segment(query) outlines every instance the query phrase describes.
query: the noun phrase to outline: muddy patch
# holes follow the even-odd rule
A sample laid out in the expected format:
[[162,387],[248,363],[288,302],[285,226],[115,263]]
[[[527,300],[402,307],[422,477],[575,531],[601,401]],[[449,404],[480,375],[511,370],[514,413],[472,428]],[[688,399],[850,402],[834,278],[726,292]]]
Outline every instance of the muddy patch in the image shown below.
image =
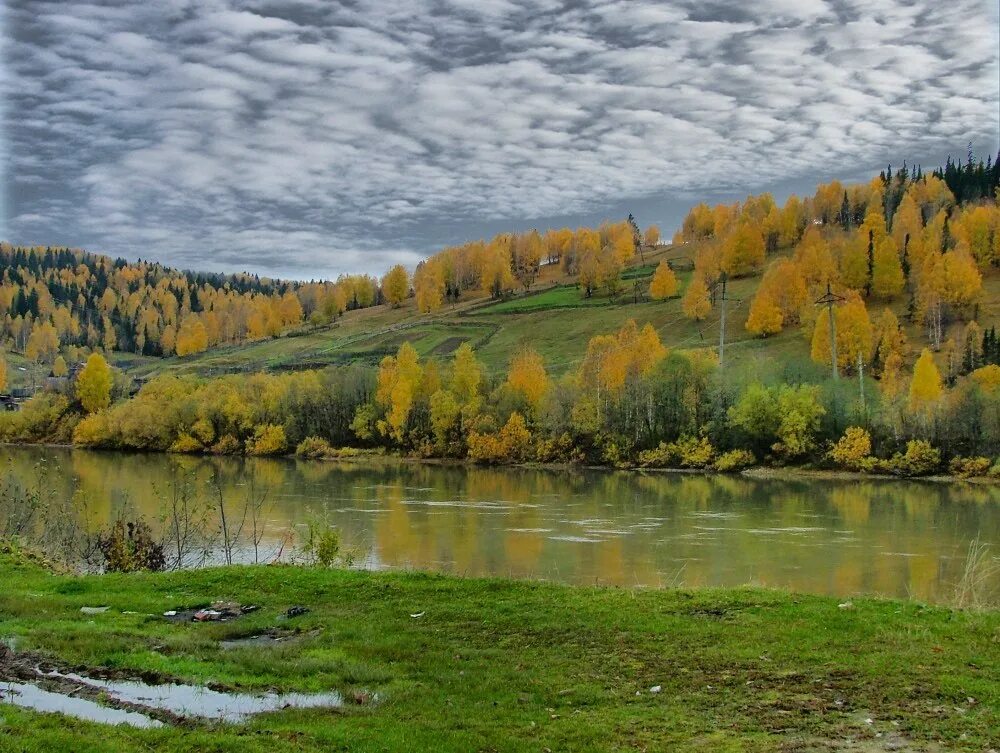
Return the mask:
[[71,673],[48,673],[49,677],[54,677],[97,690],[110,699],[126,705],[161,711],[175,717],[186,719],[192,718],[233,723],[243,722],[255,715],[290,708],[340,708],[343,704],[343,697],[337,692],[312,694],[298,693],[281,694],[270,692],[261,694],[221,691],[206,687],[176,683],[152,684],[136,680],[102,680]]
[[168,610],[163,613],[164,618],[172,622],[228,622],[256,612],[260,607],[253,605],[243,605],[233,602],[213,602],[212,604],[190,608],[184,608]]
[[273,628],[266,630],[242,636],[228,638],[219,641],[220,648],[224,650],[231,650],[247,648],[275,648],[309,637],[319,636],[320,630],[304,631]]
[[[65,670],[54,666],[42,656],[28,652],[15,652],[0,643],[0,702],[44,712],[60,713],[89,721],[115,725],[120,724],[146,728],[172,724],[186,724],[204,722],[241,723],[256,715],[290,708],[309,709],[321,708],[336,709],[344,706],[344,698],[340,692],[313,693],[248,693],[217,686],[204,687],[156,677],[146,672],[140,679],[118,670],[83,669]],[[355,703],[365,703],[376,700],[374,695],[363,692],[351,694],[350,700]]]
[[461,337],[450,337],[438,344],[430,351],[431,355],[440,356],[452,355],[464,342],[469,342],[469,338]]
[[148,728],[163,727],[163,722],[136,711],[102,705],[94,700],[47,690],[30,683],[16,682],[0,682],[0,702],[41,712],[58,713],[84,720],[112,725],[122,724],[139,728]]

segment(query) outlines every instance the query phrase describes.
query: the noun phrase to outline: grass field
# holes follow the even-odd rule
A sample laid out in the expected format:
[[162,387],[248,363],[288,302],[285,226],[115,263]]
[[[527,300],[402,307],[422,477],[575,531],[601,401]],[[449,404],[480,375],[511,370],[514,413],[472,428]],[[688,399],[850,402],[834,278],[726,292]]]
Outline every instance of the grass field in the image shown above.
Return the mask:
[[[524,582],[407,574],[381,574],[286,567],[250,567],[122,576],[59,576],[0,554],[0,639],[62,667],[209,684],[225,689],[375,692],[379,701],[335,710],[288,710],[261,716],[244,725],[214,725],[193,721],[151,730],[107,727],[0,705],[1,751],[446,751],[884,751],[983,751],[1000,746],[1000,613],[928,608],[917,603],[860,599],[841,607],[834,599],[749,589],[696,591],[578,588]],[[173,623],[158,616],[168,609],[195,606],[219,599],[256,604],[260,611],[230,623]],[[219,640],[250,635],[272,627],[295,628],[298,636],[279,646],[221,650]],[[292,604],[306,605],[311,611],[291,621],[277,617]],[[104,614],[82,615],[84,606],[109,606]]]

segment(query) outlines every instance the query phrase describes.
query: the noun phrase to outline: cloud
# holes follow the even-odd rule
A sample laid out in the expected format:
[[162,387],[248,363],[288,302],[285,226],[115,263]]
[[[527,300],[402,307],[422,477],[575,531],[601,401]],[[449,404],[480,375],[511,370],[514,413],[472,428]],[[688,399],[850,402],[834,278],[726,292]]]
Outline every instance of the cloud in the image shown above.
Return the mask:
[[767,3],[631,0],[416,0],[400,5],[367,0],[339,3],[311,0],[179,0],[157,3],[22,0],[7,4],[3,75],[6,213],[2,235],[18,242],[61,243],[130,256],[155,257],[183,267],[318,277],[350,271],[380,271],[397,260],[412,265],[420,255],[470,234],[605,216],[635,202],[669,224],[689,196],[763,190],[790,178],[808,182],[863,172],[869,165],[940,155],[971,140],[985,150],[995,148],[999,105],[995,19],[980,0],[957,0],[946,7],[928,0],[775,0]]

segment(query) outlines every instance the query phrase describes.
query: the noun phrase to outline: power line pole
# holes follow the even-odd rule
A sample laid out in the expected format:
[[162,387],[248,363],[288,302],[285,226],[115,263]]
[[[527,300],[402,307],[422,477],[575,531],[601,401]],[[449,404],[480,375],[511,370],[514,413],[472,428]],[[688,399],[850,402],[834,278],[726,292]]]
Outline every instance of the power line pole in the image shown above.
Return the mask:
[[862,413],[866,414],[866,409],[864,385],[863,358],[861,353],[859,350],[857,358],[857,363],[859,378],[859,384],[860,398]]
[[826,294],[815,302],[816,305],[826,305],[828,309],[829,321],[829,329],[831,349],[832,373],[833,379],[837,380],[839,377],[837,358],[836,335],[836,328],[834,310],[834,305],[838,302],[845,301],[843,297],[833,294],[830,283],[828,281]]
[[726,304],[727,300],[726,289],[727,274],[723,271],[720,278],[721,287],[720,308],[721,312],[720,323],[719,358],[719,363],[720,369],[724,364],[725,335],[726,327]]

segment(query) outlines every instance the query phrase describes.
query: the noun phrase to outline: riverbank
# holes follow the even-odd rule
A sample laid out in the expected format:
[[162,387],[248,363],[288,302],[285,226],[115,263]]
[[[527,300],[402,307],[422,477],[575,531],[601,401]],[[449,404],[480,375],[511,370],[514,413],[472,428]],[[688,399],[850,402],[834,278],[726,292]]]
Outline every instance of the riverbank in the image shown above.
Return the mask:
[[[619,473],[709,476],[739,476],[756,480],[875,481],[922,481],[938,483],[970,483],[984,485],[1000,485],[1000,476],[991,475],[961,476],[942,473],[918,476],[905,476],[883,473],[817,467],[810,465],[757,465],[731,471],[723,471],[710,467],[705,468],[618,466],[605,464],[554,462],[512,462],[496,464],[481,463],[468,458],[442,457],[425,457],[377,448],[373,449],[343,448],[341,454],[315,457],[304,457],[295,453],[267,456],[276,459],[354,466],[374,465],[411,465],[452,468],[519,469],[564,472],[592,471]],[[32,447],[105,453],[129,453],[201,458],[224,457],[249,457],[242,455],[231,456],[208,453],[185,453],[150,450],[125,450],[83,447],[69,443],[42,442],[34,443],[0,442],[0,449],[7,448]]]
[[[290,709],[234,726],[189,721],[149,730],[102,726],[0,705],[0,750],[312,751],[627,750],[792,751],[823,750],[986,750],[1000,746],[1000,612],[965,612],[893,600],[855,599],[849,601],[752,589],[675,591],[569,587],[530,582],[281,567],[243,567],[129,576],[61,576],[12,555],[0,555],[0,635],[20,652],[37,652],[56,666],[93,674],[102,668],[113,673],[259,691],[342,691],[346,698],[376,698],[337,709]],[[200,624],[165,620],[164,611],[202,606],[220,600],[259,607],[233,622]],[[287,641],[225,649],[218,642],[278,629]],[[298,618],[281,617],[296,604],[310,609]],[[103,612],[84,614],[81,607],[109,607]]]

